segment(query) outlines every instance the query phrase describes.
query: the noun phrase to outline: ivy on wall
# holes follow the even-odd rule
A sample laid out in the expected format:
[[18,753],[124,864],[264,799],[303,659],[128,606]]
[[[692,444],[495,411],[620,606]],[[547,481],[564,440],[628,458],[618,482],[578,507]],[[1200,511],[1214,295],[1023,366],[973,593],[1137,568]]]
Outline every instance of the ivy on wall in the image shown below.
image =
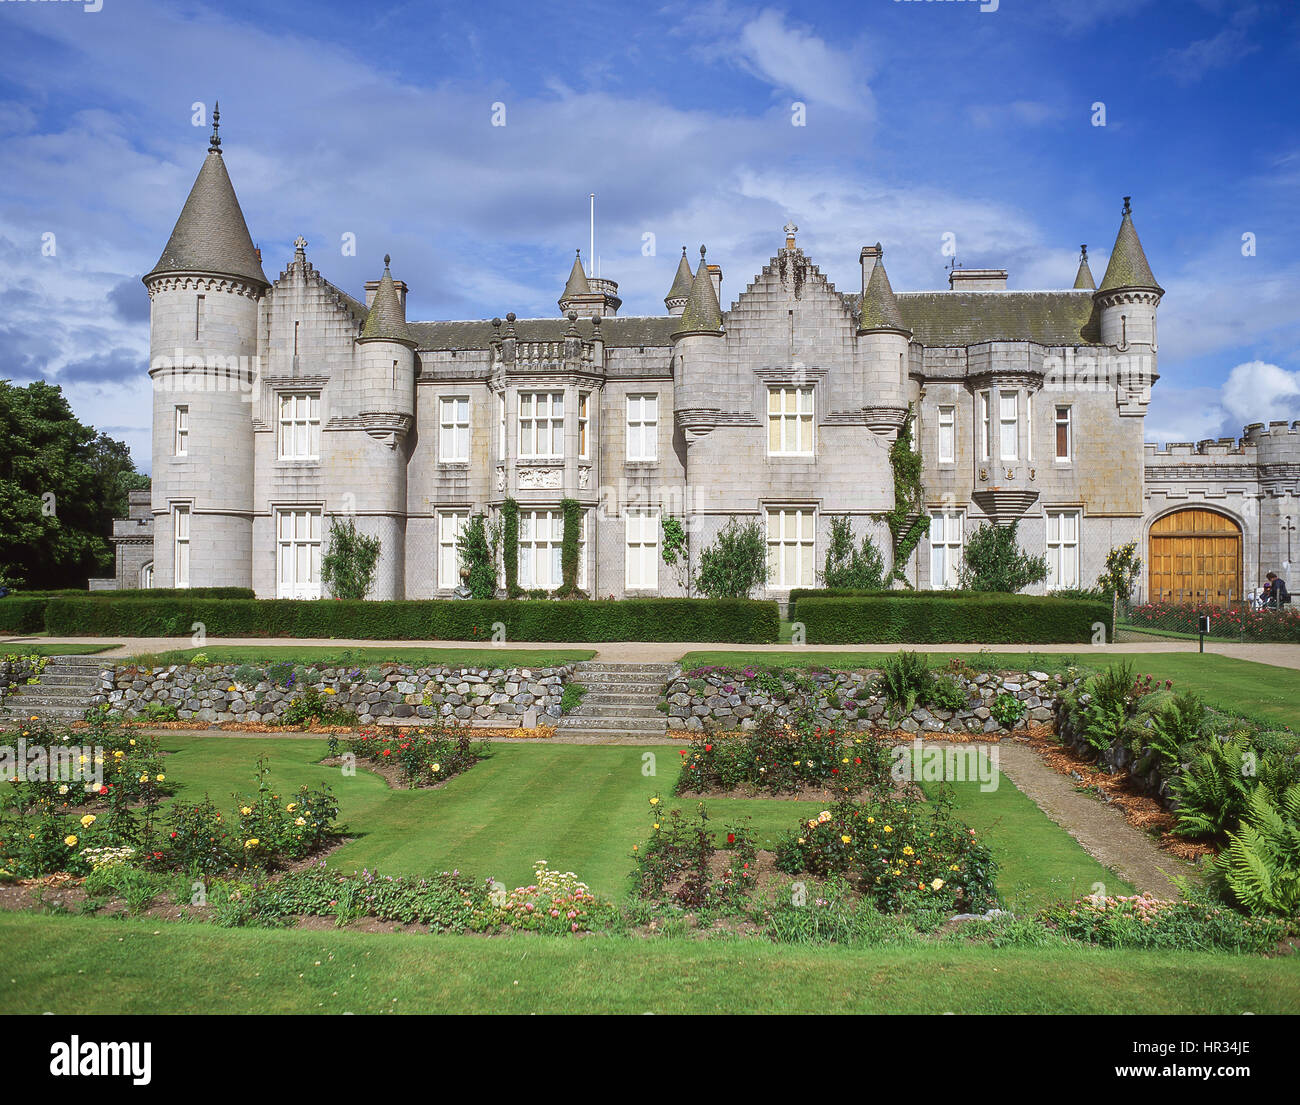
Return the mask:
[[582,507],[576,500],[565,498],[561,502],[563,524],[561,554],[562,583],[559,598],[581,597],[577,584],[579,564],[579,535],[582,517]]
[[521,594],[518,579],[519,506],[515,499],[507,497],[501,506],[502,526],[502,553],[507,597],[516,598]]
[[893,542],[893,563],[889,581],[897,580],[910,587],[905,575],[907,563],[930,526],[930,518],[923,512],[924,490],[921,479],[923,460],[919,449],[913,450],[912,446],[915,415],[913,408],[909,403],[906,416],[897,438],[890,450],[890,461],[894,479],[895,506],[885,517]]

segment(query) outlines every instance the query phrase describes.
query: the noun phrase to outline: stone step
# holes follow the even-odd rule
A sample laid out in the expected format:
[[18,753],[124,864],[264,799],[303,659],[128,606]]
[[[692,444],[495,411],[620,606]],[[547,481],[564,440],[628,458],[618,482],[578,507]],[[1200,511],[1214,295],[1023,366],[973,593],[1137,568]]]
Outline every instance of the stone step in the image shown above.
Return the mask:
[[557,737],[586,739],[605,742],[621,737],[629,737],[641,741],[657,741],[662,740],[664,744],[670,743],[670,735],[665,731],[654,731],[618,729],[601,729],[561,726],[557,731]]
[[[561,719],[560,728],[566,730],[570,728],[656,732],[665,732],[667,728],[666,721],[662,715],[654,717],[639,717],[584,715],[570,714]],[[567,718],[572,724],[565,724]]]
[[44,671],[83,671],[97,673],[101,670],[112,667],[112,662],[94,658],[70,657],[53,657],[47,660]]
[[[24,693],[6,697],[5,703],[16,709],[25,709],[38,706],[73,707],[84,709],[89,703],[91,695],[87,694],[45,694],[41,693],[29,694]],[[31,688],[31,690],[39,691],[39,688]]]
[[676,665],[670,664],[600,663],[602,662],[587,661],[580,664],[576,667],[575,675],[593,673],[643,673],[650,675],[665,677],[676,669]]
[[630,694],[589,692],[582,700],[582,706],[599,705],[614,707],[635,707],[646,706],[654,708],[662,701],[658,694],[648,694],[644,695]]
[[619,716],[645,718],[666,716],[653,705],[622,705],[598,703],[590,703],[585,701],[566,716],[600,717]]
[[88,675],[83,673],[53,672],[47,668],[39,677],[40,685],[57,685],[98,686],[100,681],[98,675]]
[[589,693],[623,693],[648,696],[659,698],[663,696],[664,690],[664,684],[652,683],[612,681],[606,682],[599,682],[588,680],[574,680],[587,689]]
[[[0,714],[0,724],[7,723],[19,724],[33,717],[40,719],[63,720],[79,720],[83,717],[86,707],[84,705],[76,707],[66,706],[34,706],[20,710],[16,710],[8,714]],[[12,710],[12,704],[6,703]]]

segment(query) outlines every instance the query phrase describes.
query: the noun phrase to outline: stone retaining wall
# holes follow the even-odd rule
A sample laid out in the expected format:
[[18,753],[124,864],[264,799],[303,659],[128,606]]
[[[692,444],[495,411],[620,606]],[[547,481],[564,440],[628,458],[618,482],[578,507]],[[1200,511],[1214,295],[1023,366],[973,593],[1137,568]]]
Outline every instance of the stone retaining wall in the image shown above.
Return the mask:
[[178,718],[212,722],[238,721],[273,724],[307,688],[314,688],[329,704],[355,712],[360,725],[374,724],[385,718],[430,718],[440,716],[486,726],[531,726],[557,722],[563,690],[575,667],[571,665],[540,669],[485,669],[388,665],[364,671],[344,668],[296,669],[291,673],[258,672],[260,677],[250,680],[246,665],[167,666],[148,670],[120,664],[101,679],[101,693],[92,700],[132,717],[142,715],[151,702],[176,707]]
[[45,666],[24,657],[16,660],[0,659],[0,703],[16,688],[25,684],[38,673],[39,668]]
[[[690,680],[680,673],[670,680],[662,707],[666,710],[670,730],[728,730],[753,728],[757,713],[773,710],[780,717],[789,716],[796,708],[813,706],[820,717],[837,720],[849,729],[917,732],[977,733],[1010,732],[1052,720],[1056,698],[1066,684],[1063,676],[1034,671],[1024,673],[982,673],[972,678],[953,676],[968,694],[968,706],[957,710],[919,707],[900,719],[890,719],[885,698],[873,693],[876,672],[810,672],[807,676],[813,688],[800,690],[786,685],[782,694],[735,675],[711,672]],[[1003,693],[1015,696],[1025,707],[1021,720],[1013,726],[1003,726],[991,715],[990,704]]]

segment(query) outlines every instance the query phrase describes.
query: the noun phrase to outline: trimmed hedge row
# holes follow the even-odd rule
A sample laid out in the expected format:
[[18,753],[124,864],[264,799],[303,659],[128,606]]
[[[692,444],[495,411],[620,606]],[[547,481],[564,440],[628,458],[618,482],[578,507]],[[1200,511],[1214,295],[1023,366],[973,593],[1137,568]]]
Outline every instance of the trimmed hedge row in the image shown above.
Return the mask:
[[255,593],[251,588],[223,587],[184,589],[132,589],[94,592],[74,589],[42,591],[23,591],[0,598],[0,634],[26,634],[40,632],[47,628],[46,615],[48,604],[55,599],[69,599],[95,601],[172,597],[252,599]]
[[200,622],[209,636],[492,641],[494,623],[503,623],[508,642],[684,641],[769,644],[778,640],[779,610],[776,602],[751,600],[662,599],[596,600],[418,600],[396,601],[209,599],[187,597],[106,602],[86,598],[49,600],[44,623],[51,634],[61,636],[189,636]]
[[1105,626],[1105,641],[1113,640],[1112,609],[1109,602],[986,592],[888,592],[858,597],[805,597],[799,601],[797,620],[804,624],[808,644],[892,643],[913,644],[966,643],[1010,644],[1087,643],[1092,640],[1097,622]]
[[44,629],[46,607],[49,600],[45,598],[36,598],[7,596],[0,600],[0,633],[15,634],[30,634]]

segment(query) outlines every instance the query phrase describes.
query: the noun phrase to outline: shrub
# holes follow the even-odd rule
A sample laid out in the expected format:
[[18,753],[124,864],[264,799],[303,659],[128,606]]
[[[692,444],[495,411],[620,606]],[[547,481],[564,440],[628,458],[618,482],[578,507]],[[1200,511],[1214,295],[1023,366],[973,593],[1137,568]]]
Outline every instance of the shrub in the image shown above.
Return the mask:
[[854,545],[851,519],[847,516],[832,516],[830,524],[830,537],[821,578],[825,587],[879,591],[883,585],[885,570],[883,558],[869,535],[863,535],[860,547]]
[[891,717],[895,721],[911,713],[913,709],[927,699],[933,680],[928,664],[928,657],[924,654],[907,651],[901,651],[886,658],[882,665],[874,690],[879,695],[884,697]]
[[[492,600],[496,594],[497,580],[495,541],[482,514],[475,514],[467,523],[457,539],[458,551],[462,562],[469,571],[467,585],[474,600]],[[517,552],[514,558],[506,557],[507,579],[513,592],[512,562],[517,573]],[[514,520],[514,544],[517,544],[517,503],[513,515],[507,515],[507,534],[509,534],[510,518]],[[506,500],[512,505],[514,500]]]
[[0,599],[0,632],[17,635],[25,635],[41,631],[44,627],[45,610],[49,600],[43,597],[27,597],[20,595],[10,595]]
[[168,865],[184,871],[207,875],[219,874],[233,866],[236,851],[223,813],[206,794],[202,801],[194,804],[174,804],[170,812],[167,838],[164,844],[166,852],[154,854],[154,861],[165,859]]
[[256,796],[237,800],[238,818],[231,850],[237,859],[237,867],[267,869],[283,864],[285,859],[301,859],[322,846],[337,833],[338,800],[328,786],[310,788],[304,784],[291,794],[281,795],[271,782],[266,759],[258,759],[256,774],[258,788]]
[[342,522],[337,517],[331,520],[328,550],[321,560],[321,580],[337,598],[359,600],[364,599],[371,589],[381,548],[380,538],[357,532],[354,518],[348,517]]
[[289,702],[279,719],[282,724],[307,727],[314,723],[321,726],[350,726],[356,723],[356,714],[354,710],[331,701],[327,695],[321,693],[315,686],[307,685]]
[[843,876],[879,909],[893,911],[905,908],[984,910],[997,903],[995,884],[997,866],[987,848],[978,842],[974,831],[953,818],[946,801],[920,802],[886,796],[865,803],[846,798],[783,837],[776,850],[776,866],[789,874],[805,873],[819,877]]
[[711,598],[745,599],[756,588],[765,586],[769,577],[767,542],[762,523],[755,519],[744,523],[732,516],[712,544],[701,553],[698,580],[699,588]]
[[446,726],[439,722],[423,731],[388,733],[366,730],[347,740],[348,748],[356,757],[378,764],[390,764],[398,767],[406,784],[411,787],[436,785],[466,771],[486,755],[486,745],[472,743],[469,726]]
[[955,711],[964,708],[970,700],[969,692],[951,674],[935,675],[927,692],[927,705],[947,710]]
[[824,944],[879,946],[917,943],[920,937],[905,920],[881,912],[870,899],[861,898],[844,877],[834,876],[810,893],[810,888],[804,887],[798,897],[788,888],[754,911],[754,920],[762,929],[764,935],[776,943],[795,944]]
[[869,643],[1059,643],[1092,641],[1095,625],[1101,623],[1109,640],[1113,612],[1108,602],[1057,599],[1053,597],[969,592],[888,592],[840,596],[810,593],[798,599],[791,616],[805,625],[808,644]]
[[1104,569],[1097,579],[1097,588],[1109,594],[1117,594],[1127,602],[1141,569],[1142,561],[1137,555],[1137,542],[1129,542],[1124,545],[1112,548],[1107,555]]
[[1173,779],[1171,787],[1176,803],[1176,834],[1193,837],[1221,837],[1232,827],[1246,818],[1252,790],[1261,789],[1270,800],[1279,801],[1290,786],[1297,781],[1298,766],[1290,756],[1273,753],[1259,754],[1251,747],[1246,733],[1238,733],[1223,741],[1211,737],[1201,744],[1183,772]]
[[673,903],[691,909],[735,909],[740,907],[753,885],[756,852],[749,830],[742,825],[729,826],[726,832],[726,862],[720,873],[714,874],[714,857],[719,851],[704,805],[700,804],[695,817],[688,820],[680,809],[664,810],[659,795],[650,798],[651,835],[645,847],[633,846],[635,868],[631,876],[635,894],[643,900]]
[[963,551],[960,584],[963,589],[985,592],[1002,592],[1015,593],[1048,577],[1047,556],[1026,554],[1020,547],[1017,539],[1018,519],[1007,527],[985,522],[968,537]]
[[990,714],[1002,727],[1011,727],[1018,723],[1024,716],[1026,709],[1025,703],[1017,697],[1010,693],[1004,692],[997,695],[989,707]]
[[45,616],[52,633],[65,636],[188,636],[195,621],[203,622],[211,636],[349,637],[367,639],[440,640],[490,640],[495,622],[504,623],[507,637],[512,642],[653,640],[660,641],[776,642],[779,628],[778,604],[764,601],[657,598],[610,601],[419,600],[380,602],[345,600],[216,600],[173,598],[160,601],[123,599],[112,603],[86,599],[51,599]]
[[618,916],[618,911],[610,902],[600,899],[572,872],[561,873],[550,869],[546,861],[540,860],[534,864],[534,882],[503,894],[491,879],[486,880],[487,900],[473,910],[467,923],[470,930],[480,932],[503,928],[547,933],[552,935],[590,932],[604,928]]
[[1294,918],[1300,915],[1300,783],[1288,787],[1278,803],[1272,802],[1264,787],[1256,787],[1248,798],[1246,811],[1236,833],[1228,832],[1229,846],[1215,861],[1215,871],[1230,898],[1251,914]]

